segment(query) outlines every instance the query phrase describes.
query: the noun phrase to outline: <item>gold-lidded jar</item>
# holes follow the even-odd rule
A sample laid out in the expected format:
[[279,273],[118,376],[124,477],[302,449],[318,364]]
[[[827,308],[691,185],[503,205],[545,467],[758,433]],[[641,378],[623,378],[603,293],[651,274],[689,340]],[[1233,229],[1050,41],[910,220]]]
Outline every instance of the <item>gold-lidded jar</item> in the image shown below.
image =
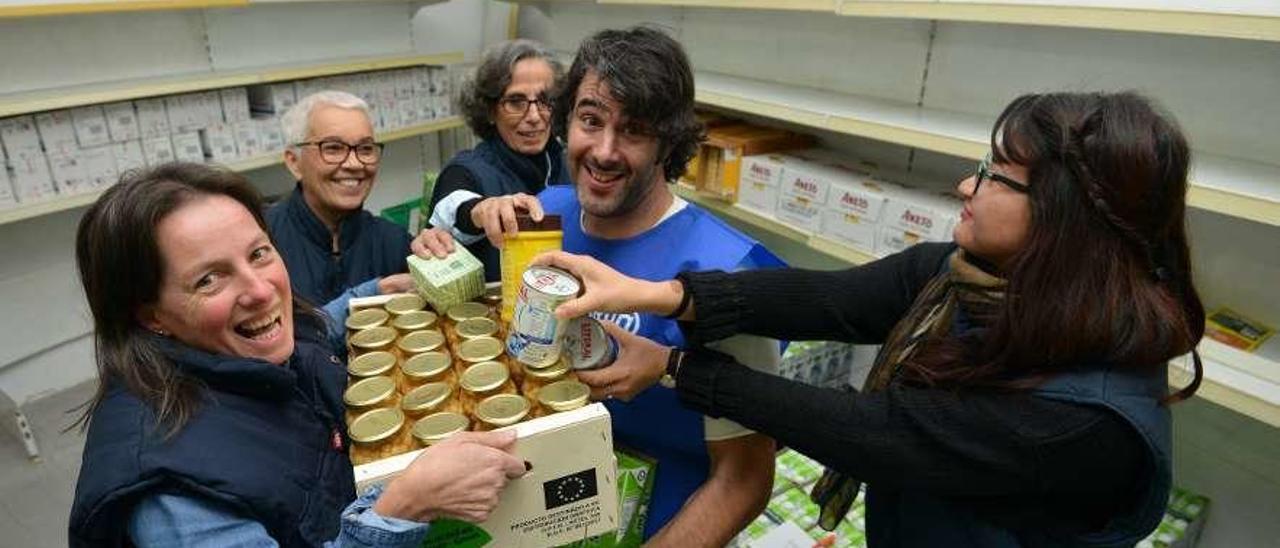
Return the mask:
[[543,387],[562,380],[571,379],[576,380],[576,376],[571,372],[571,368],[566,360],[562,359],[557,361],[548,367],[542,368],[533,367],[526,364],[521,364],[524,374],[520,383],[521,392],[534,401],[538,401],[539,392]]
[[392,351],[393,345],[397,337],[396,331],[388,326],[379,326],[360,331],[351,336],[349,341],[352,358],[368,352],[377,351]]
[[413,389],[402,396],[400,404],[402,410],[409,418],[416,419],[437,412],[446,411],[461,412],[461,407],[454,395],[454,388],[447,383],[441,382],[429,382]]
[[540,390],[537,399],[537,416],[544,416],[560,412],[569,411],[583,407],[589,402],[590,390],[588,386],[576,380],[562,380],[547,385]]
[[455,357],[456,361],[455,366],[461,374],[474,364],[491,361],[503,361],[504,345],[498,339],[491,337],[479,337],[474,339],[464,340],[456,347]]
[[391,321],[392,327],[398,331],[402,336],[411,332],[431,329],[435,328],[438,318],[434,312],[423,310],[418,310],[405,313],[395,317]]
[[395,354],[385,351],[372,351],[357,356],[349,361],[347,368],[350,383],[355,383],[362,379],[378,376],[394,376],[394,369],[397,363],[397,358]]
[[469,301],[455,304],[449,307],[446,312],[446,315],[451,322],[455,324],[469,318],[486,317],[490,315],[491,309],[483,303]]
[[480,301],[492,308],[496,309],[501,306],[503,298],[502,289],[502,285],[499,280],[498,282],[487,283],[484,293],[480,296]]
[[393,297],[386,302],[384,307],[393,318],[412,312],[420,311],[424,310],[426,303],[425,299],[416,294],[406,294]]
[[412,439],[406,424],[406,417],[399,408],[378,408],[363,413],[355,418],[349,426],[349,436],[352,442],[350,457],[352,464],[357,466],[403,453],[414,449]]
[[403,384],[402,391],[406,392],[427,383],[434,382],[443,382],[456,389],[458,383],[457,374],[452,367],[452,359],[448,353],[442,350],[435,350],[412,356],[402,362],[401,367],[401,372]]
[[416,421],[412,427],[412,435],[420,446],[426,447],[444,440],[455,433],[467,430],[470,426],[470,421],[466,416],[460,413],[444,411],[432,414]]
[[480,317],[476,318],[469,318],[458,322],[456,329],[457,333],[461,339],[468,340],[483,337],[490,337],[497,338],[499,327],[497,322],[490,318],[486,317]]
[[423,330],[421,331],[416,331],[406,334],[399,339],[396,346],[401,356],[406,359],[411,356],[432,351],[441,350],[444,343],[444,337],[438,330]]
[[473,419],[477,418],[475,413],[477,405],[484,399],[490,396],[502,393],[509,394],[518,394],[516,387],[512,381],[507,366],[501,362],[493,361],[486,361],[471,366],[460,378],[461,396],[462,407],[467,415]]
[[348,315],[345,324],[348,338],[360,331],[384,325],[389,321],[390,315],[387,311],[381,308],[363,308],[355,311]]
[[524,397],[517,394],[498,394],[486,398],[477,405],[475,415],[477,420],[476,429],[480,431],[491,430],[514,424],[523,420],[529,415],[531,408],[529,401]]
[[395,407],[398,403],[397,383],[390,376],[375,376],[355,382],[345,390],[343,398],[347,411],[347,421],[349,425],[357,417],[363,413],[376,408]]

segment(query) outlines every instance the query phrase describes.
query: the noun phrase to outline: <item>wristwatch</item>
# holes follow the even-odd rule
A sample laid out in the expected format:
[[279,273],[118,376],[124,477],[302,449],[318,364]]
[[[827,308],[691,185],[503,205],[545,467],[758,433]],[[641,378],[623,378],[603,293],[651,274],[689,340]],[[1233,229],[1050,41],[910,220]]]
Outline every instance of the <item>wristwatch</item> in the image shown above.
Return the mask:
[[665,372],[659,380],[659,384],[665,388],[676,389],[676,381],[680,367],[687,353],[673,346],[670,351],[665,370]]

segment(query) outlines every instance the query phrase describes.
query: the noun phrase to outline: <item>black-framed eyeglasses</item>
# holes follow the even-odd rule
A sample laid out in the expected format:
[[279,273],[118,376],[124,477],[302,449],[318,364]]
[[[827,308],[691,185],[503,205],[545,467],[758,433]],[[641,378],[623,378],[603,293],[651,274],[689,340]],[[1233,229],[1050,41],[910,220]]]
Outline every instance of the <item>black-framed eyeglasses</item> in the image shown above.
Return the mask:
[[358,161],[365,165],[376,164],[380,161],[385,144],[376,142],[351,145],[341,141],[331,140],[305,142],[297,143],[294,146],[316,146],[323,161],[335,165],[345,163],[353,151]]
[[499,99],[498,104],[500,108],[505,114],[522,117],[526,115],[530,106],[536,104],[538,113],[543,116],[548,115],[552,109],[552,105],[549,99],[545,97],[538,97],[532,99],[522,95],[513,95]]
[[996,181],[1015,191],[1022,193],[1029,193],[1029,185],[997,173],[991,171],[992,155],[989,153],[979,162],[975,176],[974,194],[977,194],[983,182],[988,179]]

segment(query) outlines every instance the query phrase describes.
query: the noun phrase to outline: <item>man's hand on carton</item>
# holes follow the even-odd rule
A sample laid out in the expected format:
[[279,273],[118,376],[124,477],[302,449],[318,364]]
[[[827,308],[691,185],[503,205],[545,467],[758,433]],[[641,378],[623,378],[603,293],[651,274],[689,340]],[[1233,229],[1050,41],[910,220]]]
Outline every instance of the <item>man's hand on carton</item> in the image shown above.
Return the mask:
[[442,517],[453,518],[475,523],[485,521],[498,503],[500,495],[509,480],[523,476],[527,471],[526,462],[511,454],[516,438],[514,431],[497,432],[462,432],[424,450],[400,475],[390,482],[375,504],[373,509],[380,515],[426,523]]
[[481,228],[492,245],[496,248],[502,248],[506,236],[513,236],[519,232],[516,218],[517,210],[525,210],[534,221],[542,221],[544,213],[539,201],[536,197],[522,193],[509,195],[486,198],[475,205],[471,210],[471,220],[475,226]]
[[421,231],[411,242],[411,250],[415,255],[424,259],[435,258],[444,258],[454,251],[455,242],[451,234],[446,230],[433,227]]

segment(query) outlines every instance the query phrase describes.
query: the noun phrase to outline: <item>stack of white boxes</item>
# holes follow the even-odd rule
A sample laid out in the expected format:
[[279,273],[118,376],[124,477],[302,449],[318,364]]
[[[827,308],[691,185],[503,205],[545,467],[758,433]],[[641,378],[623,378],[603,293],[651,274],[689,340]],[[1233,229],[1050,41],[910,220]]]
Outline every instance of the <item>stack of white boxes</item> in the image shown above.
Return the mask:
[[882,256],[894,253],[921,241],[948,241],[962,206],[959,200],[949,195],[903,186],[863,172],[831,159],[832,154],[821,151],[805,151],[790,155],[775,154],[744,157],[737,206],[781,221],[803,232],[836,242],[868,254]]
[[286,145],[279,117],[298,100],[317,91],[330,89],[347,90],[369,102],[373,122],[377,131],[400,129],[450,115],[450,75],[444,67],[419,67],[205,91],[66,109],[0,119],[0,209],[103,189],[127,171],[172,161],[228,163],[265,155],[278,154]]

